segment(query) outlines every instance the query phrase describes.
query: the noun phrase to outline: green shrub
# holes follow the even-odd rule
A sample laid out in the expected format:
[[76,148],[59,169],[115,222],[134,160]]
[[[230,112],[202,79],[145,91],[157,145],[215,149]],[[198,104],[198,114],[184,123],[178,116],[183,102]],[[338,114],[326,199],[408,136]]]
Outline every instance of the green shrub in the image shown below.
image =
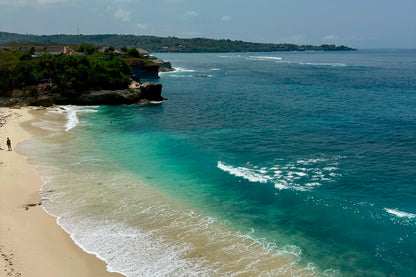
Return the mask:
[[[109,60],[99,56],[60,56],[46,55],[36,58],[26,58],[26,56],[20,56],[20,53],[14,52],[10,52],[2,50],[0,53],[0,90],[4,91],[8,91],[26,86],[39,84],[41,80],[50,78],[59,91],[66,92],[81,92],[87,90],[98,89],[122,89],[127,88],[130,82],[130,76],[131,72],[130,67],[125,61],[117,57],[112,57]],[[23,60],[19,58],[25,57]]]

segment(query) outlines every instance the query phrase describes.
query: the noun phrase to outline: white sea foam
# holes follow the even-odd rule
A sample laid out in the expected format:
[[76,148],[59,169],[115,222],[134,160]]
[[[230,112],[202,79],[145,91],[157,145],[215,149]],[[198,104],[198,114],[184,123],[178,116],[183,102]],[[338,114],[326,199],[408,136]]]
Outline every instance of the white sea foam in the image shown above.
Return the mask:
[[293,61],[281,59],[276,61],[280,63],[290,64],[294,64],[308,66],[315,66],[334,67],[344,67],[348,65],[344,63],[336,63],[327,62],[329,63],[311,62],[305,62]]
[[267,176],[263,175],[259,172],[257,172],[248,168],[242,167],[235,167],[228,165],[226,165],[220,161],[219,161],[217,165],[218,168],[235,176],[244,178],[252,182],[268,183],[267,182],[271,179]]
[[76,127],[79,123],[79,121],[77,115],[77,110],[75,109],[69,109],[67,115],[67,120],[66,127],[65,131],[67,132],[72,129]]
[[225,59],[237,59],[242,58],[242,55],[238,54],[231,54],[229,55],[221,55],[217,56],[217,57]]
[[308,191],[324,184],[333,182],[342,175],[339,173],[339,169],[337,166],[337,158],[332,159],[320,158],[298,160],[296,163],[292,162],[274,165],[269,168],[265,167],[259,167],[249,164],[248,162],[246,166],[231,166],[219,160],[217,167],[222,170],[234,176],[243,178],[251,182],[268,183],[272,183],[276,189],[282,190],[287,189],[291,189],[301,191]]
[[181,67],[175,67],[175,71],[171,71],[174,72],[195,72],[195,70],[183,68]]
[[68,106],[63,106],[64,112],[65,113],[66,113],[67,122],[65,126],[66,127],[65,131],[67,132],[72,129],[78,126],[79,122],[78,113],[82,112],[83,113],[93,113],[99,111],[97,110],[98,106],[88,106],[84,107]]
[[315,164],[315,163],[327,161],[327,159],[321,158],[312,158],[310,159],[305,160],[301,159],[303,160],[298,160],[297,163],[299,164],[306,165]]
[[347,65],[343,63],[325,63],[309,62],[301,62],[298,64],[302,65],[306,65],[319,66],[325,66],[340,67],[344,67]]
[[[180,245],[171,245],[163,241],[162,237],[156,237],[150,232],[146,232],[125,225],[106,222],[95,222],[91,220],[83,220],[75,224],[71,224],[71,238],[87,252],[96,255],[101,259],[108,263],[108,270],[111,272],[119,272],[129,277],[138,276],[214,276],[215,275],[215,269],[203,264],[203,258],[200,263],[197,260],[184,258],[190,247],[185,244]],[[117,250],[113,247],[118,244]]]
[[393,209],[385,208],[384,210],[388,212],[389,213],[401,218],[410,218],[408,219],[416,218],[416,214],[414,214],[406,212],[400,211],[397,209]]
[[[46,130],[56,131],[65,130],[67,132],[79,125],[79,121],[78,114],[81,113],[93,113],[98,111],[98,106],[90,106],[80,107],[68,105],[66,106],[61,106],[50,110],[46,113],[51,116],[44,118],[42,118],[40,122],[35,122],[31,124],[33,125],[42,128]],[[66,121],[65,125],[63,126],[55,120],[58,119],[65,119]]]
[[190,75],[184,75],[173,74],[169,75],[169,77],[180,78],[191,78],[194,76]]
[[275,61],[277,60],[279,61],[283,59],[280,57],[264,56],[249,56],[249,59],[254,60],[260,60],[264,61],[271,60]]
[[310,187],[321,186],[321,183],[317,182],[312,182],[314,183],[306,183],[305,186]]

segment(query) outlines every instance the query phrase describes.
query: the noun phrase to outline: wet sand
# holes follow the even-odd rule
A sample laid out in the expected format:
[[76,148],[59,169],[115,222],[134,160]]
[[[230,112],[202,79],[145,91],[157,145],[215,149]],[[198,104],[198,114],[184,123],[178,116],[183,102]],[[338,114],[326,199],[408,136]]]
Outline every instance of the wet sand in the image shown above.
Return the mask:
[[37,174],[34,167],[26,162],[26,158],[14,151],[7,151],[6,140],[7,136],[11,139],[13,148],[17,143],[33,136],[26,130],[30,129],[30,120],[44,112],[42,110],[26,108],[16,109],[0,108],[0,148],[4,149],[0,151],[0,276],[40,276],[44,277],[53,276],[124,276],[116,273],[111,273],[106,270],[106,263],[91,254],[85,252],[73,242],[69,235],[56,223],[56,219],[45,212],[42,207],[42,200],[40,194],[40,189],[43,183],[41,179]]

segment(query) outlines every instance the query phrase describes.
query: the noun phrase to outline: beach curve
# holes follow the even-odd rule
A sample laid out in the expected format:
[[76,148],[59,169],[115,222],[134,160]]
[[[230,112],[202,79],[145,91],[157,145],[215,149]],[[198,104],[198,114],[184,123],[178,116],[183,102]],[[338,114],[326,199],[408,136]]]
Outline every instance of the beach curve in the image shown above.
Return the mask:
[[31,122],[44,113],[43,109],[27,108],[14,109],[8,108],[0,108],[1,123],[0,128],[0,155],[0,238],[0,276],[124,276],[120,274],[107,272],[106,263],[95,256],[84,252],[56,222],[55,218],[46,213],[42,208],[42,200],[40,194],[40,189],[43,183],[41,179],[37,174],[34,167],[26,162],[26,157],[14,151],[7,151],[5,143],[6,137],[10,137],[13,147],[20,142],[32,137],[32,133],[37,131],[35,127],[31,126]]

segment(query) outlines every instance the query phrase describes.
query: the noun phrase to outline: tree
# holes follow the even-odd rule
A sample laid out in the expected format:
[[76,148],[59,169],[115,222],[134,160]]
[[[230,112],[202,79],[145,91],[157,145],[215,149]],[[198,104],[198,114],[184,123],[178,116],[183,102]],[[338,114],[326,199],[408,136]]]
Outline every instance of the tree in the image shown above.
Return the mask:
[[143,58],[145,57],[141,57],[141,55],[137,49],[135,48],[130,48],[132,49],[128,49],[127,54],[129,57],[138,58]]
[[106,48],[104,52],[104,54],[109,55],[114,54],[115,48],[111,46],[107,48]]
[[98,51],[99,47],[95,46],[91,44],[85,43],[84,43],[80,45],[77,51],[80,52],[82,52],[88,55],[92,55],[94,52]]

